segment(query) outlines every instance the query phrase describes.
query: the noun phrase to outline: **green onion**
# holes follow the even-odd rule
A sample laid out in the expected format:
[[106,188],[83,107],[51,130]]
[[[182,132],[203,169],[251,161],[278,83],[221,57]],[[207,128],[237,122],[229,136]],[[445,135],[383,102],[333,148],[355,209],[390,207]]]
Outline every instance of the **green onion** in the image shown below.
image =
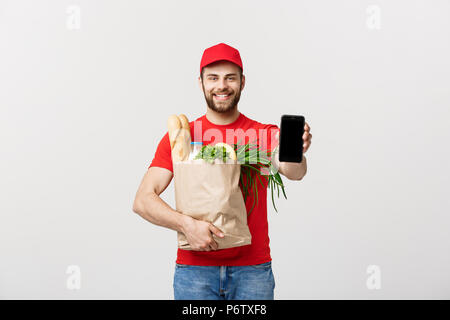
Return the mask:
[[[239,140],[238,144],[233,144],[233,147],[236,153],[238,163],[241,163],[241,169],[239,183],[242,188],[244,200],[245,203],[249,195],[249,190],[253,190],[254,196],[253,203],[248,215],[252,212],[258,200],[258,191],[256,178],[258,179],[262,186],[264,186],[260,176],[263,176],[267,181],[267,185],[270,189],[273,207],[277,213],[273,193],[276,186],[278,198],[280,194],[279,192],[280,186],[285,199],[287,199],[282,179],[280,175],[273,166],[271,160],[271,152],[268,150],[263,150],[269,157],[269,159],[260,156],[261,150],[259,149],[259,145],[252,143],[241,145]],[[202,159],[209,163],[213,163],[215,159],[220,159],[224,162],[231,157],[230,156],[225,147],[217,147],[210,145],[205,145],[194,159]],[[262,174],[261,168],[267,168],[269,174],[267,176]]]
[[[273,196],[275,186],[277,189],[277,194],[279,199],[279,190],[280,186],[285,199],[287,199],[282,179],[280,175],[273,166],[271,160],[271,152],[268,150],[261,150],[257,144],[248,143],[244,145],[240,145],[240,140],[238,143],[233,145],[236,152],[238,162],[241,163],[241,177],[247,177],[246,181],[250,181],[250,183],[244,184],[244,179],[239,179],[243,190],[244,200],[246,202],[248,195],[248,187],[254,185],[253,190],[255,195],[253,203],[248,215],[251,213],[258,200],[258,190],[255,182],[253,183],[256,178],[257,177],[263,187],[264,185],[261,180],[262,172],[261,167],[268,168],[268,175],[263,177],[267,179],[268,183],[267,185],[270,189],[273,207],[278,213]],[[265,151],[269,157],[269,159],[260,156],[260,151]]]

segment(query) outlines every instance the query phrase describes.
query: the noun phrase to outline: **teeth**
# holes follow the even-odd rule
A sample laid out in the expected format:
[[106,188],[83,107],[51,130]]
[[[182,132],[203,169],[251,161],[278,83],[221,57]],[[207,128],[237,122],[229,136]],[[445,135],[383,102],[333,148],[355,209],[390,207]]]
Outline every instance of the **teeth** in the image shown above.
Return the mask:
[[227,95],[215,95],[219,97],[225,97],[229,95]]

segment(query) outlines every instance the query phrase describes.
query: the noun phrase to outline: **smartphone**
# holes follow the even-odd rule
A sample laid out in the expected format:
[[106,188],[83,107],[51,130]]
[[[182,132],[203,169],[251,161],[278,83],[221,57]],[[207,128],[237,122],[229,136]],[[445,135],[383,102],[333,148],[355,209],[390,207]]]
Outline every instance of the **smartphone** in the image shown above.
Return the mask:
[[288,162],[294,162],[301,163],[303,156],[303,138],[305,122],[305,118],[300,115],[283,115],[281,119],[279,141],[279,161]]

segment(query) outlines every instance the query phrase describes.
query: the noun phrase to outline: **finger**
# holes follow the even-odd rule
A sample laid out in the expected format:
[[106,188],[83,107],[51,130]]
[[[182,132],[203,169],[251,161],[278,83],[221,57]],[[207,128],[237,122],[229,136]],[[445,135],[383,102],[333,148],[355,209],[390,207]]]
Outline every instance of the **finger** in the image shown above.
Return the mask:
[[218,245],[216,241],[212,240],[211,245],[210,243],[210,247],[212,250],[216,250],[218,249]]
[[305,143],[303,146],[303,153],[306,153],[310,146],[310,143]]
[[224,233],[218,228],[216,227],[212,224],[210,224],[209,227],[210,231],[212,232],[217,236],[221,238],[225,237],[224,236]]
[[310,126],[305,122],[304,130],[307,131],[311,130],[310,129]]
[[312,135],[308,133],[305,133],[302,137],[304,141],[310,141],[312,137]]
[[304,132],[303,136],[302,134],[302,138],[305,142],[307,140],[309,135],[308,132]]

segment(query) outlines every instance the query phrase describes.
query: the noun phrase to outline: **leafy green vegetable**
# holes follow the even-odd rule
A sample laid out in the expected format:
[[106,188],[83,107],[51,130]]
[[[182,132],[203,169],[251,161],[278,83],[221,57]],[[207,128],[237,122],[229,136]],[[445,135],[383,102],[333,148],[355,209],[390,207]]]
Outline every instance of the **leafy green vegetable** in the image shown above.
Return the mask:
[[[250,214],[258,200],[257,178],[263,188],[264,186],[261,177],[267,181],[267,186],[271,191],[272,203],[275,210],[277,212],[273,195],[274,190],[276,187],[278,196],[280,187],[286,200],[287,198],[282,179],[279,173],[272,164],[271,160],[272,152],[269,150],[261,150],[257,144],[252,143],[248,143],[244,145],[240,145],[240,140],[238,143],[233,145],[236,152],[238,161],[241,165],[241,179],[240,180],[243,192],[245,202],[251,189],[252,191],[253,189],[254,197],[252,206],[248,214]],[[263,170],[267,171],[267,175],[263,174]]]
[[[271,191],[271,196],[274,209],[277,212],[273,195],[275,187],[277,190],[277,194],[279,198],[279,189],[281,188],[283,195],[287,199],[285,192],[283,183],[280,175],[273,166],[271,160],[271,152],[267,150],[260,150],[258,145],[253,143],[248,143],[240,146],[240,140],[237,144],[233,144],[233,147],[236,153],[237,158],[237,162],[241,164],[240,180],[240,185],[242,189],[245,203],[252,189],[254,196],[253,203],[248,215],[253,211],[255,205],[258,201],[258,193],[257,182],[259,182],[263,188],[265,186],[261,177],[267,181],[267,187],[269,187]],[[202,159],[209,163],[213,163],[215,159],[220,159],[224,162],[231,157],[230,156],[225,147],[219,146],[205,145],[194,159]],[[262,172],[263,168],[268,173],[267,175]],[[266,153],[268,157],[265,157]]]
[[225,162],[228,159],[230,159],[229,153],[227,152],[225,147],[218,147],[210,145],[206,145],[201,147],[201,149],[194,159],[194,160],[201,159],[209,163],[213,163],[215,159],[219,159]]

